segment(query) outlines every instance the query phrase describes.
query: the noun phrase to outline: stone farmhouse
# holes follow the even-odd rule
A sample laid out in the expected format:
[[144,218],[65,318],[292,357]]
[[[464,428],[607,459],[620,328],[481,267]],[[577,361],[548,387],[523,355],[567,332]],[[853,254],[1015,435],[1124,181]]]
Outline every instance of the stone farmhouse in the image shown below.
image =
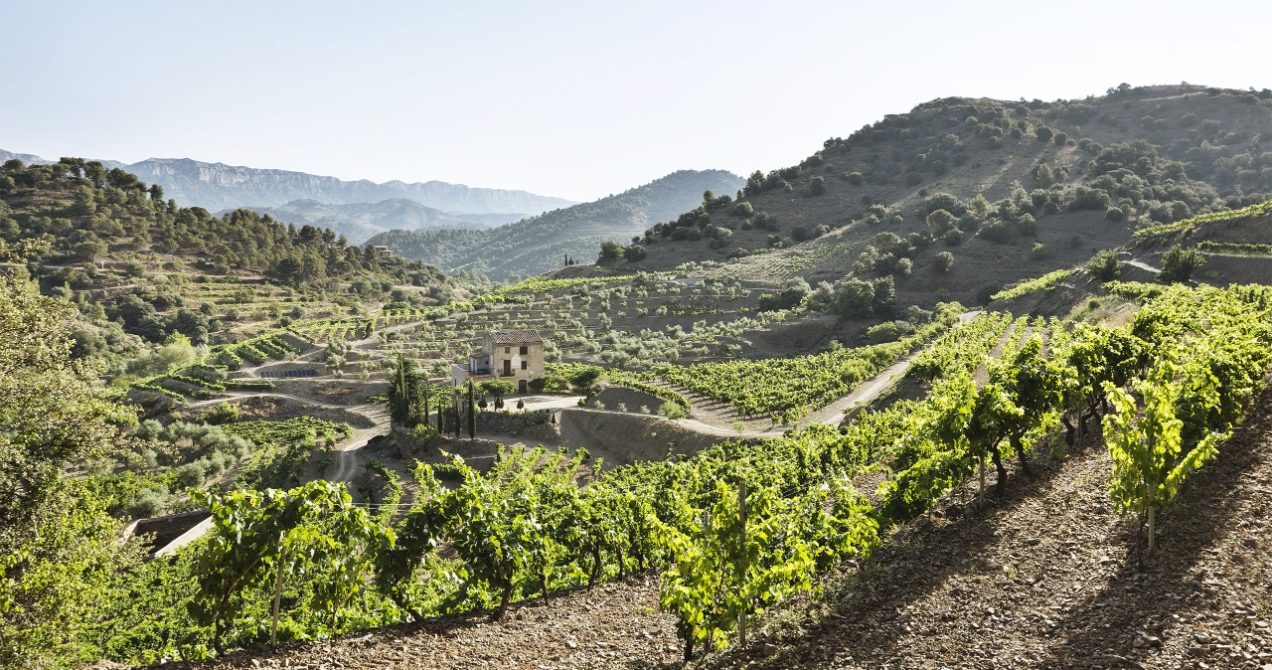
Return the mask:
[[503,330],[487,332],[484,336],[481,349],[473,351],[467,364],[451,364],[452,387],[458,387],[471,380],[478,382],[498,379],[512,382],[519,394],[528,393],[530,380],[542,377],[544,373],[544,342],[537,330]]

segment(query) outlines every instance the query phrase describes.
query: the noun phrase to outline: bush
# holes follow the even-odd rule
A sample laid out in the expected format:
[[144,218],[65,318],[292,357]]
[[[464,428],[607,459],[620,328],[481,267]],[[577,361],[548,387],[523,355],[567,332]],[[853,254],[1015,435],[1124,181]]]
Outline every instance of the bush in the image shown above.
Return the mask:
[[239,410],[237,406],[226,403],[221,403],[205,414],[203,420],[207,423],[214,425],[229,423],[236,421],[239,417]]
[[943,209],[951,213],[956,216],[960,216],[966,212],[968,208],[967,204],[962,201],[952,194],[944,192],[938,192],[925,199],[925,209],[929,214],[939,209]]
[[1122,222],[1126,220],[1126,214],[1120,209],[1115,207],[1111,207],[1106,210],[1105,217],[1106,220],[1114,222]]
[[952,253],[947,251],[943,251],[936,254],[934,261],[934,266],[937,271],[943,273],[948,273],[952,270],[954,263],[954,257]]
[[[624,257],[624,248],[620,243],[612,241],[606,241],[601,244],[601,247],[597,263],[616,262]],[[677,229],[678,231],[684,229]]]
[[1093,255],[1086,265],[1087,272],[1093,277],[1102,282],[1115,281],[1120,275],[1121,265],[1117,258],[1115,250],[1103,250]]
[[994,295],[1002,290],[1002,285],[995,283],[989,283],[977,288],[976,295],[977,304],[984,305],[989,303]]
[[1195,248],[1186,250],[1177,244],[1163,255],[1161,270],[1158,276],[1158,280],[1163,283],[1176,283],[1189,281],[1195,271],[1206,263],[1204,256]]
[[1089,188],[1080,186],[1075,189],[1075,195],[1068,205],[1069,211],[1094,210],[1107,210],[1111,204],[1111,197],[1106,191],[1096,188]]
[[203,484],[206,477],[206,470],[204,465],[198,461],[181,466],[174,471],[175,479],[179,489],[183,489],[199,487]]
[[1042,163],[1034,170],[1034,175],[1035,181],[1039,189],[1045,189],[1051,186],[1055,181],[1054,173],[1051,167],[1046,163]]
[[623,255],[626,260],[630,262],[635,262],[645,259],[647,255],[647,251],[644,246],[637,244],[632,244],[624,250]]
[[665,402],[659,409],[659,414],[671,420],[687,418],[688,414],[686,410],[678,404],[671,402]]
[[791,229],[790,234],[791,238],[797,242],[802,242],[809,239],[809,234],[807,229],[802,226],[796,226]]
[[895,309],[895,281],[891,275],[878,278],[873,281],[873,299],[872,306],[875,316],[887,317],[891,316]]
[[903,278],[909,277],[912,273],[913,264],[910,258],[902,258],[897,261],[894,274]]
[[886,342],[896,340],[900,335],[900,330],[895,322],[889,321],[871,327],[867,329],[866,334],[869,339],[876,342]]
[[853,171],[847,175],[847,181],[852,185],[856,186],[860,186],[864,183],[864,179],[861,173]]
[[739,217],[749,217],[753,215],[754,211],[753,206],[748,202],[738,202],[733,208],[730,213],[732,216]]
[[1017,230],[1021,236],[1032,236],[1037,234],[1037,226],[1035,218],[1030,214],[1026,213],[1019,216],[1017,220]]
[[963,240],[963,235],[961,231],[957,229],[947,231],[943,237],[943,240],[946,246],[954,247],[960,245]]
[[413,432],[413,441],[417,447],[422,448],[429,442],[439,436],[436,427],[427,422],[423,422],[416,425]]
[[837,305],[837,312],[849,318],[868,318],[873,314],[874,288],[873,284],[854,278],[850,278],[840,283]]
[[938,236],[946,234],[949,231],[957,228],[958,220],[950,211],[943,209],[936,209],[928,214],[926,218],[926,224],[933,235]]
[[816,176],[810,181],[809,188],[809,195],[814,196],[819,196],[825,194],[825,185],[824,178],[820,176]]
[[1031,250],[1030,255],[1033,260],[1044,260],[1050,256],[1049,250],[1045,246],[1044,244],[1039,242],[1034,244]]
[[1003,222],[996,221],[981,228],[978,233],[978,236],[997,244],[1004,244],[1010,241],[1011,237],[1011,232]]
[[1059,132],[1054,135],[1053,142],[1057,145],[1063,146],[1067,144],[1068,140],[1067,134],[1063,132]]
[[1054,132],[1048,126],[1040,126],[1035,129],[1035,134],[1038,140],[1044,142],[1049,141],[1054,137]]

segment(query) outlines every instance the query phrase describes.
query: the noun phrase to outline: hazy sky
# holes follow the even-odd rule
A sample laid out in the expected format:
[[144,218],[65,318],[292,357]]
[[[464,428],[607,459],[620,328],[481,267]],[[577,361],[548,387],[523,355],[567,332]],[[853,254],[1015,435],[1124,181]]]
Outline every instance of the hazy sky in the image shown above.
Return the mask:
[[444,181],[590,200],[649,181],[678,168],[723,168],[740,174],[790,165],[817,150],[823,141],[935,97],[954,95],[1053,99],[1099,93],[1124,81],[1135,85],[1186,81],[1226,87],[1272,87],[1272,62],[1264,29],[1272,22],[1272,1],[1120,2],[651,2],[272,2],[268,0],[146,3],[57,0],[0,0],[0,148],[52,158],[68,155],[135,161],[150,157],[185,157],[243,165],[298,170],[348,179]]

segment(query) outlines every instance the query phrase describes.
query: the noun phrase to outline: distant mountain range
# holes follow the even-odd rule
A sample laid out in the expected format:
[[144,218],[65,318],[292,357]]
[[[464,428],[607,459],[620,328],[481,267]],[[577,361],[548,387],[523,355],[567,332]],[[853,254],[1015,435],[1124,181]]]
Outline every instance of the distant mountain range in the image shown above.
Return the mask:
[[488,229],[393,230],[371,237],[370,243],[387,246],[398,254],[435,265],[449,271],[466,270],[500,280],[513,275],[533,275],[561,266],[566,253],[585,265],[596,261],[601,242],[609,240],[625,243],[658,221],[667,221],[699,205],[706,189],[721,194],[731,194],[746,184],[743,178],[723,170],[682,170],[620,194],[538,215],[515,223]]
[[[372,236],[391,230],[425,230],[441,228],[463,228],[482,229],[523,219],[520,214],[489,213],[485,214],[459,214],[443,212],[404,198],[395,198],[374,203],[360,203],[339,205],[325,204],[312,199],[295,200],[278,207],[249,207],[262,214],[268,214],[280,222],[327,228],[338,234],[344,235],[349,243],[360,245]],[[216,214],[220,215],[232,210],[228,209]]]
[[[451,214],[499,214],[494,222],[503,222],[577,204],[573,201],[521,191],[469,187],[437,181],[410,183],[395,180],[379,184],[366,180],[350,181],[292,171],[243,167],[185,159],[153,158],[131,164],[102,160],[107,167],[118,167],[137,175],[143,182],[160,184],[168,197],[185,206],[196,206],[215,211],[244,207],[255,208],[279,207],[297,200],[308,200],[330,205],[373,203],[397,199],[408,200],[432,209]],[[18,158],[27,163],[46,163],[51,161],[37,156],[0,150],[0,161]]]

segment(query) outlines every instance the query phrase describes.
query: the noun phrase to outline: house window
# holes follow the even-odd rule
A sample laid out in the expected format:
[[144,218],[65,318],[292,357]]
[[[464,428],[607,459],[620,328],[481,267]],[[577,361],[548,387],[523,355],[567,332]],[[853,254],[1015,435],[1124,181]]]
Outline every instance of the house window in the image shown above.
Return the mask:
[[505,347],[505,354],[510,354],[511,348],[509,347]]
[[519,351],[520,355],[527,355],[528,353],[528,346],[521,346]]
[[522,359],[521,364],[521,369],[524,370],[528,370],[528,361]]

